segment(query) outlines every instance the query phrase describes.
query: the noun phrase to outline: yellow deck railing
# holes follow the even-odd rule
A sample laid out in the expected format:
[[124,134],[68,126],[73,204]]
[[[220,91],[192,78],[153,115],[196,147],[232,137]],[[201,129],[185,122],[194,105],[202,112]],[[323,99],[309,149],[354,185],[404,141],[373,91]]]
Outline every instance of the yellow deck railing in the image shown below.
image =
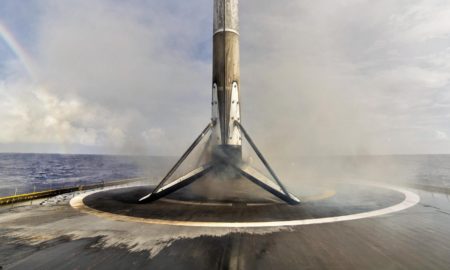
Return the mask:
[[148,178],[130,178],[132,179],[127,179],[98,183],[87,185],[82,185],[49,190],[35,192],[23,194],[14,195],[5,197],[0,197],[0,205],[5,205],[10,204],[37,199],[55,196],[58,195],[78,191],[106,187],[119,185],[142,181]]

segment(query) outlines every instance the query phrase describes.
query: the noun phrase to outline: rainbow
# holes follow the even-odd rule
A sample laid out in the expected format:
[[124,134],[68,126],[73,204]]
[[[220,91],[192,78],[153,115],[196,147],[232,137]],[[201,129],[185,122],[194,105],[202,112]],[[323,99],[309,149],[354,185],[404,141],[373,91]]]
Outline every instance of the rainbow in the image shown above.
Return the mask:
[[3,40],[16,56],[24,67],[30,77],[33,81],[37,81],[37,74],[34,62],[26,50],[18,41],[10,30],[0,21],[0,40]]

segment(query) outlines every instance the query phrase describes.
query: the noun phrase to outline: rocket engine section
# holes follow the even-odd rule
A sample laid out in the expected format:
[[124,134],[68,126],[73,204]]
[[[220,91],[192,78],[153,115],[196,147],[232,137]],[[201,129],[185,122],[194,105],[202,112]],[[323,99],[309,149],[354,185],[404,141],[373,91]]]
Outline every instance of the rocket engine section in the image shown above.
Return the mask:
[[214,141],[217,145],[217,150],[228,157],[240,159],[241,155],[241,148],[242,140],[240,131],[235,121],[240,122],[240,101],[239,96],[240,82],[239,37],[239,31],[238,0],[214,0],[213,50],[213,71],[212,94],[212,120],[214,124],[213,131]]

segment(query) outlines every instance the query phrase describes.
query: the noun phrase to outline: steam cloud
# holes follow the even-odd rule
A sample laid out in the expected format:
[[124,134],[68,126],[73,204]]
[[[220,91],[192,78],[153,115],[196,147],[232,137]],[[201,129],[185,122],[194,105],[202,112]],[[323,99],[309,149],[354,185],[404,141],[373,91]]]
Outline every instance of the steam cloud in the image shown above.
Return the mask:
[[[335,3],[328,1],[285,1],[252,0],[241,2],[241,45],[243,121],[264,153],[276,160],[282,156],[399,153],[432,153],[449,151],[448,135],[449,95],[447,90],[450,73],[448,45],[450,25],[450,4],[446,1],[370,1],[352,0]],[[40,76],[40,83],[31,83],[17,71],[17,62],[9,61],[0,86],[0,119],[3,131],[0,137],[1,151],[44,151],[161,154],[177,155],[188,145],[209,119],[212,1],[141,1],[130,3],[103,0],[99,1],[35,1],[29,12],[14,12],[21,5],[7,2],[4,21],[8,22],[7,14],[21,14],[25,21],[28,13],[38,13],[33,42],[28,47],[33,53]]]

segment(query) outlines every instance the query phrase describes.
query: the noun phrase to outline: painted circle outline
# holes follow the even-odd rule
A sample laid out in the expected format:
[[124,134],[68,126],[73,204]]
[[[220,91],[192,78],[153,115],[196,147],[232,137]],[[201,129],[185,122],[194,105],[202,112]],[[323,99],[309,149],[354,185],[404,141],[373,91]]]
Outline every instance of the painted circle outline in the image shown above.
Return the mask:
[[153,219],[128,216],[110,213],[94,209],[84,204],[83,199],[87,196],[100,191],[89,192],[79,195],[71,199],[70,202],[71,207],[85,213],[94,215],[98,217],[110,219],[117,221],[147,223],[145,224],[165,225],[189,227],[231,228],[253,228],[295,226],[318,224],[322,224],[362,219],[380,216],[397,212],[407,209],[414,206],[420,202],[420,196],[415,193],[404,188],[386,185],[376,184],[369,184],[367,185],[393,190],[401,193],[406,197],[403,201],[395,205],[380,209],[361,213],[340,216],[298,220],[258,222],[212,222],[190,221],[169,220],[161,219]]

